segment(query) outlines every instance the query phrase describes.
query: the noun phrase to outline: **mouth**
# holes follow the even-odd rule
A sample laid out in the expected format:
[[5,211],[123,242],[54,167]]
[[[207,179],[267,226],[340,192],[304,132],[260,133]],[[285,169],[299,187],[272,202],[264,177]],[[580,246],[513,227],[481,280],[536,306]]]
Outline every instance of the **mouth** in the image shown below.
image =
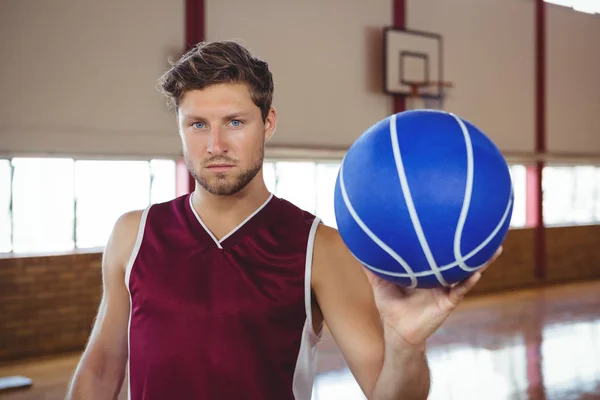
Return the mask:
[[234,165],[226,164],[214,164],[212,165],[208,165],[206,168],[211,171],[216,172],[224,172],[229,170],[234,167],[232,166]]

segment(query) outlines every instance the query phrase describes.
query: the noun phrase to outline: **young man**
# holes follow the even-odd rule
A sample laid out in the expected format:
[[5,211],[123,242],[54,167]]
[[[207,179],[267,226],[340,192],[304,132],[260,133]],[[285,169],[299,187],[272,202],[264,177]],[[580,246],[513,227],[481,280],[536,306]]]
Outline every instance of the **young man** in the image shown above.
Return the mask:
[[429,372],[425,355],[426,342],[479,278],[480,273],[449,290],[403,290],[372,275],[355,260],[335,230],[324,225],[316,217],[269,193],[263,180],[262,169],[265,142],[275,133],[277,114],[271,105],[274,87],[268,64],[253,57],[244,47],[232,42],[201,43],[182,57],[161,79],[161,88],[175,108],[186,164],[197,185],[194,192],[171,201],[124,214],[116,223],[103,257],[103,296],[96,322],[69,389],[68,399],[115,399],[128,371],[130,399],[278,399],[310,400],[316,370],[316,347],[325,321],[361,389],[369,399],[425,399],[429,391]]

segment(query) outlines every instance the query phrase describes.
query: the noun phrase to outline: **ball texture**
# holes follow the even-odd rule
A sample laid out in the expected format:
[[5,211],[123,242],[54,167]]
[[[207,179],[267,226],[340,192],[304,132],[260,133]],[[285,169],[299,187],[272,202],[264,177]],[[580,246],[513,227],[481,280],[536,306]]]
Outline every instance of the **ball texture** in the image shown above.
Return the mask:
[[413,110],[392,115],[374,124],[355,141],[344,157],[335,183],[334,206],[337,226],[343,240],[352,253],[362,264],[380,277],[405,287],[432,288],[448,286],[466,279],[490,260],[501,245],[509,228],[513,207],[512,181],[507,163],[497,146],[480,130],[470,122],[451,113],[435,110]]

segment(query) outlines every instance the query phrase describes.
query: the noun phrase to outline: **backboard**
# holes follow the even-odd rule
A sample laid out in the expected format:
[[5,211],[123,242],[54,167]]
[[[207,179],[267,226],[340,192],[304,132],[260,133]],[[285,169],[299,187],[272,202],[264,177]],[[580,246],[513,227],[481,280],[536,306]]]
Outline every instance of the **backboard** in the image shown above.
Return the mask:
[[443,89],[448,86],[443,79],[443,55],[442,38],[440,34],[387,27],[385,27],[383,38],[383,68],[384,90],[387,94],[400,96],[439,99],[443,97]]

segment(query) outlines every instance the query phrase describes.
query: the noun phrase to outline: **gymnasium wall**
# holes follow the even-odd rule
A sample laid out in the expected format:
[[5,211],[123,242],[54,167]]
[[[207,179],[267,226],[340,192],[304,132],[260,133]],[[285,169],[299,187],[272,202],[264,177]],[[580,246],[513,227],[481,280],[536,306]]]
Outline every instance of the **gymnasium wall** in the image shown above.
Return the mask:
[[534,10],[533,1],[511,0],[407,0],[407,28],[438,33],[443,36],[444,80],[452,82],[455,86],[449,92],[444,108],[470,120],[486,132],[504,152],[532,153],[535,149],[534,118]]
[[[457,113],[476,123],[507,153],[534,153],[534,105],[534,0],[407,0],[407,28],[441,33],[444,41],[444,79],[455,84],[445,104],[446,109]],[[600,52],[597,44],[600,33],[600,17],[575,11],[569,8],[546,4],[546,108],[547,150],[551,153],[567,156],[578,154],[600,156],[600,114],[597,109],[600,101]]]
[[556,6],[547,6],[547,138],[549,152],[600,156],[600,44],[600,15],[591,15]]
[[[150,2],[109,0],[102,2],[59,0],[32,3],[16,0],[4,0],[0,17],[0,36],[12,39],[0,41],[0,51],[4,54],[0,77],[0,153],[179,157],[180,145],[173,116],[154,87],[157,79],[168,66],[166,59],[182,53],[184,38],[184,0]],[[268,61],[274,73],[276,86],[275,105],[280,113],[279,128],[271,144],[312,147],[345,148],[369,125],[391,113],[391,99],[381,92],[381,27],[391,24],[392,0],[342,0],[297,2],[270,0],[243,2],[233,0],[206,0],[206,40],[238,39]],[[407,28],[443,34],[445,79],[454,83],[445,107],[468,118],[484,129],[506,153],[531,153],[534,149],[534,69],[533,0],[407,0]],[[547,113],[548,149],[554,153],[600,154],[600,115],[595,111],[600,100],[600,75],[600,56],[595,38],[600,37],[598,17],[551,5],[547,7]]]
[[381,29],[392,22],[392,0],[307,0],[303,1],[259,0],[254,1],[220,0],[206,0],[206,40],[239,39],[257,55],[267,60],[274,75],[275,89],[274,105],[278,111],[279,119],[277,131],[270,144],[316,147],[347,147],[368,127],[392,112],[391,98],[381,92]]
[[155,88],[157,79],[168,66],[167,57],[181,54],[184,41],[184,0],[130,0],[126,1],[114,0],[92,1],[68,0],[34,1],[3,0],[0,13],[0,50],[1,57],[0,74],[0,153],[85,155],[116,156],[156,155],[177,157],[181,151],[174,117],[167,109],[165,102]]

